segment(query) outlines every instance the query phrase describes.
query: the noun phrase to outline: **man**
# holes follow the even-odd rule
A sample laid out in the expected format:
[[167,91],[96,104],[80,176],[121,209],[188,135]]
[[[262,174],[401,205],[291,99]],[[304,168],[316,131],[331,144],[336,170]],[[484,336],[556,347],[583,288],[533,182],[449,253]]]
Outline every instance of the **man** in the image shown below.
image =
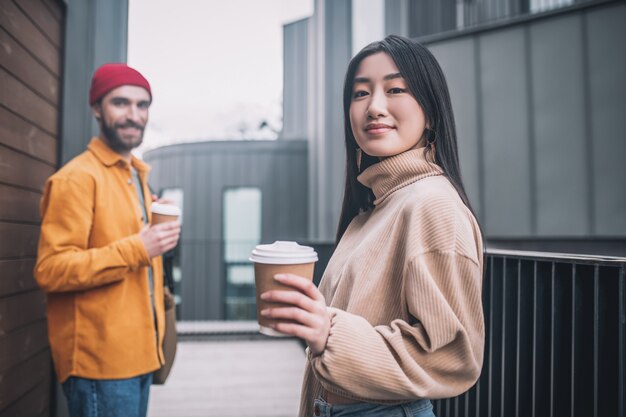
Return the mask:
[[142,143],[152,97],[149,83],[139,72],[123,64],[105,64],[94,73],[89,98],[92,111],[100,126],[99,136],[92,139],[86,151],[72,160],[47,180],[41,204],[42,224],[35,275],[38,283],[48,294],[47,308],[50,345],[58,379],[62,383],[72,417],[92,415],[109,416],[141,417],[146,416],[151,374],[163,364],[162,340],[164,332],[163,280],[161,255],[176,246],[181,228],[178,221],[149,226],[151,197],[147,183],[148,166],[130,153]]

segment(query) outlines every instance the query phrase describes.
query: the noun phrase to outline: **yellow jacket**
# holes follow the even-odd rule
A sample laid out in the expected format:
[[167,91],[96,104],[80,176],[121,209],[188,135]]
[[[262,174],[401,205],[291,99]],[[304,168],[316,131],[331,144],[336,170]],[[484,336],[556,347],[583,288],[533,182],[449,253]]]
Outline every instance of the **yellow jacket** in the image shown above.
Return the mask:
[[[93,138],[85,152],[75,158],[48,179],[41,202],[42,222],[35,276],[42,289],[49,294],[47,304],[49,338],[57,376],[61,383],[71,376],[99,379],[129,378],[157,370],[163,362],[162,341],[164,329],[163,283],[161,257],[150,260],[138,233],[143,228],[141,207],[128,163],[98,138]],[[142,182],[148,213],[151,200],[147,183],[148,165],[133,157],[132,165],[137,171]],[[151,263],[153,269],[156,322],[155,326],[149,291],[148,267]]]

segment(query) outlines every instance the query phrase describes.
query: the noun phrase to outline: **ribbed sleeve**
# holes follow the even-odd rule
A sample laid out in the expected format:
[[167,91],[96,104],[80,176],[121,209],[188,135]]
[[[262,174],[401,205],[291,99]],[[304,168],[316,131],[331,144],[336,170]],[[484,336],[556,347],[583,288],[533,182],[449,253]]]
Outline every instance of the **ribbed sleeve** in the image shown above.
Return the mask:
[[[398,319],[387,325],[373,326],[362,317],[336,309],[331,309],[333,316],[331,330],[326,349],[322,355],[310,358],[314,373],[325,389],[348,398],[370,402],[409,401],[418,398],[443,398],[457,395],[469,389],[479,375],[483,352],[481,337],[483,330],[483,318],[481,312],[479,266],[471,260],[453,253],[430,252],[417,257],[411,264],[408,276],[406,301],[412,316],[418,320],[414,325]],[[372,309],[386,307],[372,304]],[[427,274],[431,279],[424,279]]]

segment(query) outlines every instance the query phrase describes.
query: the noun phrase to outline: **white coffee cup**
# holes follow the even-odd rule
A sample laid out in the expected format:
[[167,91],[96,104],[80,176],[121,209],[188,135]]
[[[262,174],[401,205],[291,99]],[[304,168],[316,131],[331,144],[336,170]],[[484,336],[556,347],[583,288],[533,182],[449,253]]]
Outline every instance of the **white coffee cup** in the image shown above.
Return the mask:
[[153,202],[150,208],[152,213],[152,217],[151,224],[154,225],[166,222],[174,221],[178,219],[181,214],[181,210],[176,206],[172,204],[167,204],[163,203]]
[[315,263],[318,259],[317,254],[312,247],[303,246],[291,241],[277,241],[272,244],[257,245],[251,254],[249,260],[254,262],[255,268],[256,297],[257,307],[257,316],[261,334],[281,337],[288,336],[271,328],[270,324],[277,321],[260,315],[260,311],[269,307],[279,307],[285,304],[273,303],[260,299],[261,294],[270,290],[277,290],[295,291],[292,287],[281,284],[274,279],[275,274],[292,274],[304,277],[312,280]]

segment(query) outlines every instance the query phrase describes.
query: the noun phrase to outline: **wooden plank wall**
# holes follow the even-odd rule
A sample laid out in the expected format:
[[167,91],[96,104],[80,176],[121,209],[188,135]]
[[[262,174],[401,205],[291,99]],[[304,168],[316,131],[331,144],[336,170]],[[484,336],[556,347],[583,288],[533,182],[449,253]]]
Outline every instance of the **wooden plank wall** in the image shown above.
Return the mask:
[[58,164],[60,90],[64,18],[65,12],[61,0],[0,0],[0,416],[51,416],[52,366],[48,342],[44,294],[38,289],[32,274],[36,256],[37,242],[40,223],[39,202],[45,180],[55,171]]

